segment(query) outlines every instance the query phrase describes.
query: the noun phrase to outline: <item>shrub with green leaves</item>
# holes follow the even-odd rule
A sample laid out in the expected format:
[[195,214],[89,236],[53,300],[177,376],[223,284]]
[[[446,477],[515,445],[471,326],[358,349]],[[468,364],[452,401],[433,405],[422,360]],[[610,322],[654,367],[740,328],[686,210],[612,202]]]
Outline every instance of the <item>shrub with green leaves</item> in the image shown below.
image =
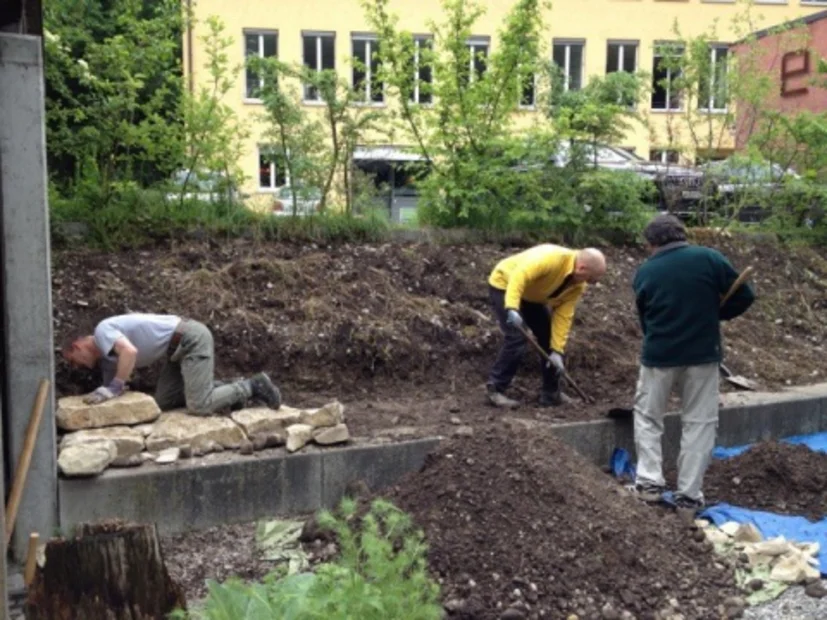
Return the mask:
[[374,500],[368,513],[358,519],[356,502],[345,498],[341,504],[337,515],[327,511],[320,513],[318,520],[320,526],[335,533],[341,553],[333,561],[319,565],[313,573],[302,573],[280,578],[277,573],[271,574],[260,584],[245,584],[236,578],[221,585],[210,581],[208,596],[202,608],[188,613],[177,612],[172,618],[179,620],[354,620],[438,620],[442,614],[439,598],[439,587],[427,574],[426,547],[422,533],[414,529],[409,516],[386,500]]

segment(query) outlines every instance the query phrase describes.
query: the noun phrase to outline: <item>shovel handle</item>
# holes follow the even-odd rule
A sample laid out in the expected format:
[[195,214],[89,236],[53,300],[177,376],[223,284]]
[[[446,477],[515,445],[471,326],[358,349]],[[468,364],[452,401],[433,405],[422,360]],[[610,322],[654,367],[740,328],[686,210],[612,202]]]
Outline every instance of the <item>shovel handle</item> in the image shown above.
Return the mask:
[[[533,336],[524,326],[520,325],[518,328],[526,338],[540,354],[547,363],[551,364],[551,358],[536,340],[535,340]],[[562,375],[582,400],[587,403],[592,403],[591,399],[585,394],[568,374],[564,369]]]
[[730,298],[744,283],[754,270],[753,266],[748,266],[740,274],[724,296],[721,298],[720,307],[722,307]]

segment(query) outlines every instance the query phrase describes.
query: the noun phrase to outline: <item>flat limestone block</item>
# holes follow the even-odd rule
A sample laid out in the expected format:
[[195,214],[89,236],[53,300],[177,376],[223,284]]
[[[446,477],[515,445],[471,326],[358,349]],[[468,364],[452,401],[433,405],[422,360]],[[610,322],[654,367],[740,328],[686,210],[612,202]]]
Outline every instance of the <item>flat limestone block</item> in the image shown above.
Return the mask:
[[314,430],[312,426],[304,424],[294,424],[287,428],[287,439],[286,448],[288,452],[294,452],[301,449],[312,440]]
[[71,431],[112,426],[134,425],[154,421],[160,416],[160,409],[152,396],[138,392],[127,392],[121,396],[97,405],[88,405],[83,402],[83,396],[73,396],[60,398],[56,414],[58,428]]
[[302,410],[282,405],[278,411],[266,407],[248,408],[233,412],[231,416],[232,420],[241,427],[249,437],[260,435],[283,435],[288,426],[299,423]]
[[349,433],[349,428],[343,423],[332,427],[325,427],[314,430],[313,437],[313,441],[320,445],[329,445],[347,442],[350,438]]
[[344,422],[344,407],[339,401],[333,401],[318,409],[306,410],[302,411],[300,417],[300,423],[312,426],[314,428],[329,427],[333,427]]
[[58,466],[63,475],[71,477],[96,476],[103,472],[109,465],[113,463],[117,455],[117,447],[114,441],[110,439],[99,439],[92,441],[71,445],[62,450],[58,458]]
[[159,419],[155,424],[152,432],[146,439],[146,448],[151,452],[159,452],[167,448],[190,446],[193,453],[204,454],[222,449],[238,449],[243,442],[247,440],[243,430],[228,417],[220,416],[195,416],[176,411],[161,414]]
[[61,441],[59,448],[60,452],[73,445],[88,443],[103,440],[112,440],[115,444],[117,453],[112,465],[117,467],[122,466],[131,466],[135,464],[135,456],[140,454],[144,449],[145,442],[143,433],[135,428],[124,426],[116,426],[104,428],[81,430],[65,435]]

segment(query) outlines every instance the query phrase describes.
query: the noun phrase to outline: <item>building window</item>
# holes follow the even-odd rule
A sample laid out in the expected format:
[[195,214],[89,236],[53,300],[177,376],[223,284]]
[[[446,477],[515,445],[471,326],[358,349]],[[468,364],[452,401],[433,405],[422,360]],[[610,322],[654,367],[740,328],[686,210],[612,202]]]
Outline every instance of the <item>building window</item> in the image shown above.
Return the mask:
[[[258,32],[244,31],[245,47],[245,58],[255,57],[268,58],[277,57],[277,33],[269,32]],[[245,71],[245,95],[247,99],[259,99],[261,89],[263,85],[263,80],[248,66]]]
[[654,56],[651,106],[653,110],[679,111],[682,105],[680,93],[676,82],[680,77],[680,70],[675,67],[676,61],[683,55],[683,50],[679,48],[657,50]]
[[631,42],[626,43],[614,42],[609,42],[607,46],[607,50],[606,73],[624,72],[633,73],[637,70],[637,51],[638,47],[637,43]]
[[584,42],[577,42],[555,41],[553,44],[553,62],[558,67],[562,74],[564,81],[564,89],[573,91],[582,89],[583,74]]
[[353,87],[359,99],[364,102],[380,103],[384,101],[384,91],[383,84],[377,78],[379,68],[378,49],[378,41],[375,36],[365,35],[353,35],[352,42],[354,63],[353,64]]
[[272,191],[289,184],[289,179],[285,163],[284,158],[281,154],[265,148],[259,148],[259,190]]
[[535,106],[536,86],[536,76],[532,74],[523,77],[523,81],[521,90],[520,107],[525,108],[532,108]]
[[680,158],[678,150],[670,149],[650,149],[650,154],[649,161],[665,164],[678,164]]
[[[335,70],[335,35],[331,33],[303,33],[303,60],[304,66],[313,71]],[[304,84],[304,101],[317,102],[321,101],[321,96],[318,89],[309,84]]]
[[433,50],[433,40],[431,37],[419,36],[414,38],[414,82],[411,94],[411,102],[422,104],[428,104],[432,103],[432,95],[431,88],[433,81],[433,75],[432,64],[429,58],[430,54]]
[[[470,82],[481,79],[487,69],[487,62],[489,46],[489,40],[486,38],[473,38],[466,43],[470,53],[468,72],[467,76],[470,76]],[[467,77],[463,75],[463,80],[467,85]]]
[[724,112],[727,108],[727,80],[728,58],[728,47],[722,46],[711,46],[710,51],[710,63],[708,73],[708,80],[704,79],[703,83],[699,84],[698,105],[700,109],[712,112]]

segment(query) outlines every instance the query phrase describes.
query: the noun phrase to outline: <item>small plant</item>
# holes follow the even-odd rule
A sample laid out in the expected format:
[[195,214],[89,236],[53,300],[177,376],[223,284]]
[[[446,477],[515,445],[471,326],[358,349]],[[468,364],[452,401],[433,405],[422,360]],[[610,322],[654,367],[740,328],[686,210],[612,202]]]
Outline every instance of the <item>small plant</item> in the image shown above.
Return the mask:
[[409,516],[386,500],[378,499],[373,502],[368,513],[358,519],[356,502],[344,498],[336,515],[325,510],[318,516],[319,525],[335,533],[341,553],[334,561],[319,565],[314,573],[302,573],[280,578],[275,574],[268,575],[261,584],[246,584],[236,579],[220,584],[208,582],[209,593],[202,608],[188,613],[178,612],[170,617],[176,620],[308,620],[312,619],[337,620],[437,620],[443,613],[439,604],[439,586],[427,575],[426,550],[422,532],[414,530]]

